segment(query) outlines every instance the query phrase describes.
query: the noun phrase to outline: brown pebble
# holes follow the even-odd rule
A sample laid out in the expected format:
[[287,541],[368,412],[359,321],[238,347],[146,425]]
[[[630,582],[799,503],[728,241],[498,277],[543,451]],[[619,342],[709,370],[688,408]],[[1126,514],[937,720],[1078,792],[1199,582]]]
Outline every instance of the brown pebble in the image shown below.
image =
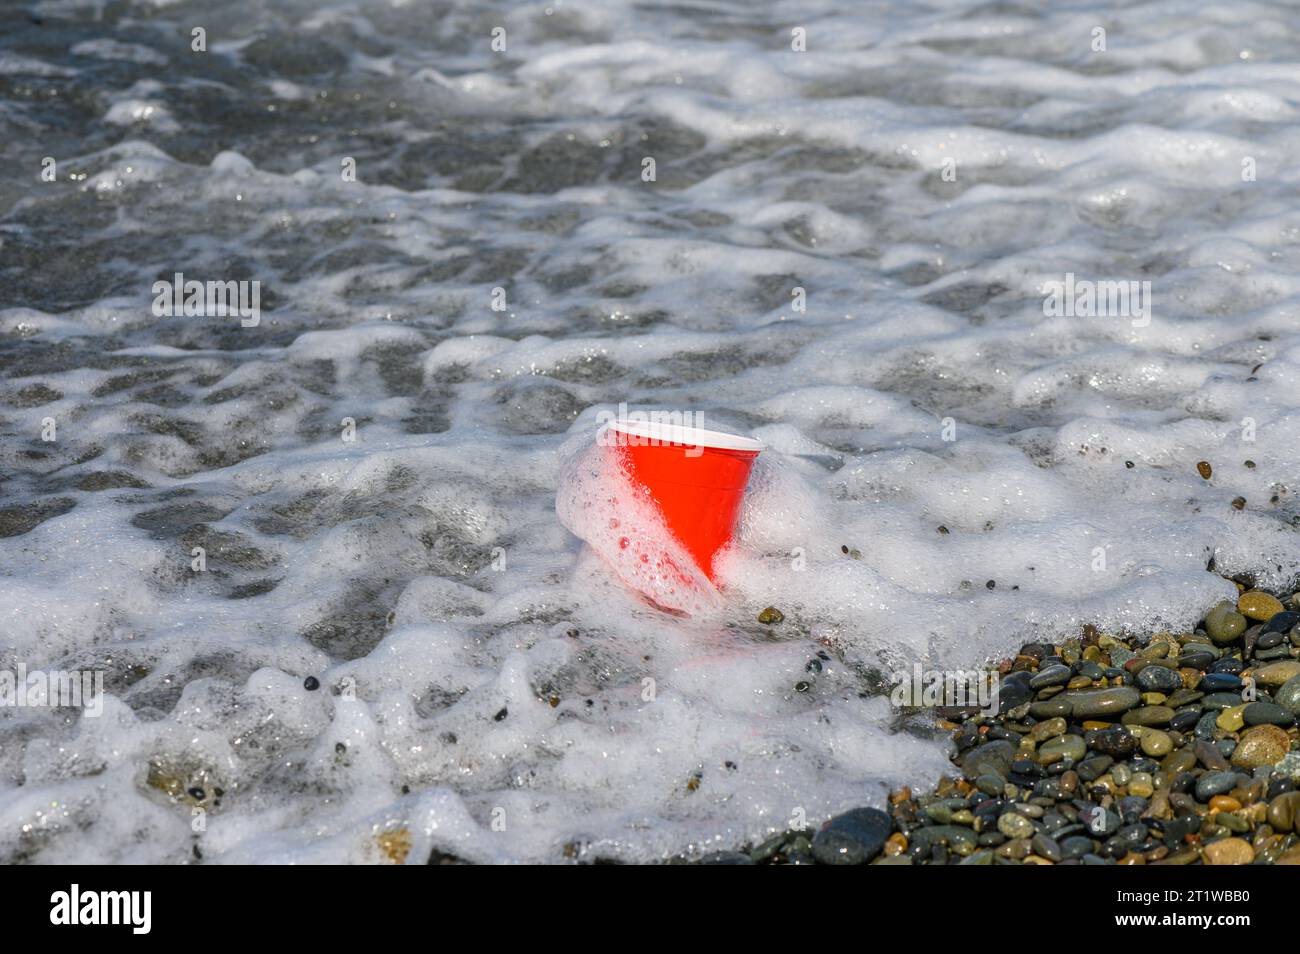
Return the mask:
[[1240,511],[1244,509],[1247,502],[1244,497],[1238,496],[1232,500],[1231,504],[1234,509]]
[[1209,480],[1212,475],[1212,467],[1208,461],[1201,461],[1197,463],[1196,467],[1199,474],[1203,479]]
[[1250,864],[1254,859],[1254,850],[1250,843],[1241,838],[1229,837],[1212,842],[1203,846],[1202,851],[1206,863],[1212,865],[1239,865]]
[[1239,597],[1237,611],[1251,620],[1265,622],[1285,609],[1279,600],[1267,593],[1255,589],[1244,593]]

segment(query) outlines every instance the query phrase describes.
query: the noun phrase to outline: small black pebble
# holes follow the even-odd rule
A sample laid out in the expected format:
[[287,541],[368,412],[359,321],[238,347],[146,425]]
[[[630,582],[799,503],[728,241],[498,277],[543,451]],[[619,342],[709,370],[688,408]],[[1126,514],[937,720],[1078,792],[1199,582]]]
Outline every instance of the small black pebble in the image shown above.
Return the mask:
[[1125,465],[1127,469],[1134,469],[1135,465],[1133,461],[1125,461]]
[[199,787],[193,787],[187,790],[187,794],[196,801],[202,801],[205,797],[205,793],[203,789]]
[[794,687],[797,692],[807,692],[811,687],[811,683],[804,681],[800,681]]
[[985,584],[987,589],[992,590],[995,588],[996,584],[994,580],[990,579]]
[[347,747],[345,743],[340,741],[336,743],[335,750],[336,754],[342,754],[346,752]]
[[321,686],[319,681],[315,676],[310,676],[305,679],[303,684],[305,689],[308,691],[316,691]]
[[937,526],[937,532],[942,535],[946,535],[950,533],[947,527],[943,525]]
[[1247,460],[1244,462],[1244,466],[1249,469],[1255,469],[1256,465],[1253,460]]
[[724,763],[725,767],[729,770],[735,770],[737,767],[736,763],[728,760]]
[[507,718],[508,714],[508,709],[504,707],[494,715],[494,721],[499,722]]
[[849,551],[849,549],[847,545],[842,545],[841,547],[841,551],[842,553],[847,555]]

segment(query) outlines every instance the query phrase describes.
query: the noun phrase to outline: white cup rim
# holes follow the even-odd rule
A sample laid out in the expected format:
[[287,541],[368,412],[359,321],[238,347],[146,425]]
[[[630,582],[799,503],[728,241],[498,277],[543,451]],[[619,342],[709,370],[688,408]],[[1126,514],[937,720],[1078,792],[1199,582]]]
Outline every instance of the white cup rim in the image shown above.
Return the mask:
[[689,447],[703,447],[759,453],[766,446],[756,439],[728,433],[655,421],[612,421],[607,427],[620,433],[664,443],[677,444]]

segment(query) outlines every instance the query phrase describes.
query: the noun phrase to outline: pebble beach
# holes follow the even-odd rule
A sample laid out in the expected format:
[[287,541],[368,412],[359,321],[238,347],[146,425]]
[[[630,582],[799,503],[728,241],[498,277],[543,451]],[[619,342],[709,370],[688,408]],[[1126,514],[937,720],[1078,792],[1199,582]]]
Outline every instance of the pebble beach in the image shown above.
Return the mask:
[[816,831],[785,831],[743,851],[713,854],[705,862],[746,864],[1179,865],[1300,865],[1300,751],[1296,751],[1300,688],[1300,602],[1238,585],[1243,591],[1237,603],[1221,602],[1189,634],[1160,633],[1141,641],[1107,635],[1090,626],[1060,644],[1028,643],[999,664],[999,712],[989,719],[972,712],[942,712],[940,727],[952,730],[952,773],[922,792],[903,787],[890,794],[888,809],[861,807],[835,816]]

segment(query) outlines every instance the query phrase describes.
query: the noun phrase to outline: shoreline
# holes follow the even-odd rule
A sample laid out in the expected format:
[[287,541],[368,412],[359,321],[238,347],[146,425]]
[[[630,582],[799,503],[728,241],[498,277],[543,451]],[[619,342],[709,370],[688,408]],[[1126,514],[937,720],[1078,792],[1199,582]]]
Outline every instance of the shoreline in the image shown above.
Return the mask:
[[788,830],[755,844],[702,857],[702,864],[1214,864],[1300,864],[1300,756],[1297,725],[1300,709],[1300,598],[1248,589],[1238,582],[1239,600],[1213,606],[1192,632],[1123,639],[1089,627],[1057,644],[1029,643],[998,665],[998,714],[990,717],[973,708],[938,710],[940,728],[951,731],[953,775],[944,775],[923,795],[906,788],[890,793],[888,810],[862,806],[836,815],[818,829]]

